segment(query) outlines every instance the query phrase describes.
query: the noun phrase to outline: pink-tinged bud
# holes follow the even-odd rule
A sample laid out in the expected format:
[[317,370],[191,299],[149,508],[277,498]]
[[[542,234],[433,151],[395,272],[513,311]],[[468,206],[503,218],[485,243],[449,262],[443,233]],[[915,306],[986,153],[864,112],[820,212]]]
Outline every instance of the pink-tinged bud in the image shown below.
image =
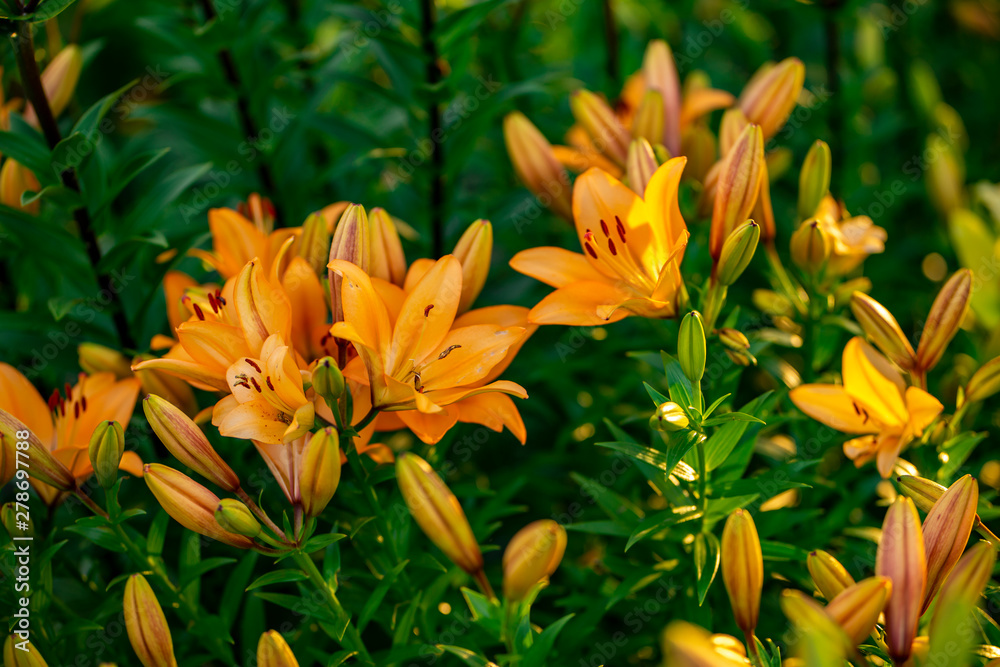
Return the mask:
[[807,559],[807,567],[811,577],[820,592],[827,601],[831,601],[849,587],[855,585],[855,581],[842,564],[826,551],[817,550],[810,553]]
[[[344,211],[335,229],[328,261],[341,260],[350,262],[368,273],[371,265],[371,255],[370,224],[364,207],[356,204],[351,204]],[[343,320],[343,311],[341,303],[341,290],[344,278],[329,269],[328,274],[331,296],[331,309],[334,324]]]
[[752,634],[757,624],[763,583],[763,559],[761,547],[755,524],[749,512],[738,508],[728,518],[723,531],[721,546],[721,566],[724,582],[731,604],[737,626],[748,636]]
[[462,266],[462,290],[457,312],[459,314],[466,312],[472,305],[483,289],[489,272],[493,243],[493,232],[491,223],[487,220],[480,219],[472,223],[459,239],[452,253]]
[[966,402],[976,402],[984,400],[1000,391],[1000,357],[996,357],[982,365],[973,375],[965,386],[964,394]]
[[526,526],[516,533],[509,543],[503,555],[503,580],[505,597],[510,601],[519,601],[525,598],[535,586],[548,580],[560,564],[567,544],[567,535],[565,529],[554,520],[540,520]]
[[990,580],[996,560],[996,551],[993,546],[986,542],[980,542],[973,546],[961,559],[944,583],[938,595],[930,625],[930,633],[932,648],[946,645],[962,632],[962,626],[971,622],[970,615],[976,606]]
[[391,215],[379,206],[371,210],[369,217],[371,236],[370,275],[400,286],[404,283],[407,267],[405,256],[396,224]]
[[723,114],[719,130],[719,148],[721,155],[725,156],[732,148],[736,143],[750,122],[739,108],[732,108],[725,111]]
[[769,169],[768,162],[766,158],[763,164],[760,191],[757,200],[751,213],[751,217],[761,225],[761,241],[765,243],[771,243],[776,236],[776,224],[771,199]]
[[912,347],[895,318],[884,306],[866,294],[856,291],[851,297],[851,309],[859,325],[871,341],[892,361],[904,369],[911,369],[915,362],[915,354]]
[[830,601],[826,608],[826,612],[844,630],[854,647],[861,643],[873,630],[892,592],[892,582],[884,577],[871,577],[848,587]]
[[192,531],[238,548],[247,549],[253,548],[254,544],[249,538],[222,529],[215,518],[215,510],[219,507],[220,500],[216,495],[181,472],[160,464],[145,464],[143,478],[163,509],[180,524]]
[[631,130],[633,139],[643,139],[654,145],[662,145],[664,133],[663,99],[657,91],[650,90],[645,93],[633,119]]
[[156,395],[148,395],[143,401],[143,410],[151,427],[169,452],[182,463],[226,491],[233,492],[240,487],[240,481],[237,475],[214,449],[198,425],[179,409],[166,400]]
[[68,468],[51,454],[34,433],[30,431],[25,424],[0,408],[0,441],[4,454],[3,468],[13,476],[18,451],[24,452],[20,459],[30,463],[30,475],[32,479],[49,485],[60,491],[70,491],[76,488],[76,480]]
[[145,577],[141,574],[134,574],[129,577],[125,587],[123,609],[129,640],[137,656],[144,667],[176,667],[177,663],[174,654],[171,633],[162,609]]
[[790,242],[790,252],[793,262],[804,272],[812,274],[818,273],[824,267],[832,252],[833,243],[829,234],[818,219],[812,219],[804,222],[792,236]]
[[927,581],[923,599],[922,611],[926,611],[934,597],[963,553],[968,542],[975,522],[978,502],[978,486],[972,475],[965,475],[951,485],[934,505],[925,518],[922,528],[926,560]]
[[87,374],[94,374],[102,372],[113,372],[118,380],[132,377],[131,365],[128,359],[119,351],[94,343],[85,342],[78,345],[78,357],[80,366]]
[[754,207],[759,194],[763,168],[763,141],[760,128],[749,124],[726,155],[720,166],[712,217],[710,239],[710,249],[713,259],[718,259],[725,241],[735,228],[746,221]]
[[22,205],[21,200],[23,193],[28,191],[39,192],[42,187],[32,171],[12,158],[7,158],[0,169],[0,203],[7,206],[36,216],[40,208],[38,200]]
[[312,517],[319,516],[333,497],[338,487],[341,475],[341,457],[338,432],[333,427],[327,427],[315,433],[309,438],[304,451],[299,483],[302,506],[306,515]]
[[[81,73],[83,61],[81,49],[76,45],[68,45],[57,54],[41,74],[42,85],[53,116],[57,117],[65,108],[71,100]],[[24,113],[24,120],[37,128],[38,122],[34,108],[29,106]]]
[[919,622],[926,580],[926,566],[924,542],[918,514],[912,500],[899,495],[886,513],[876,557],[876,574],[892,580],[892,594],[885,608],[885,622],[886,642],[890,656],[896,663],[901,664],[909,657]]
[[322,215],[314,213],[308,216],[302,226],[302,230],[298,245],[298,255],[304,259],[317,275],[321,275],[328,261],[328,253],[331,241],[329,227],[326,221]]
[[646,90],[655,91],[660,95],[663,105],[663,130],[662,139],[652,143],[662,143],[672,155],[679,155],[681,150],[680,116],[681,112],[681,89],[679,77],[669,45],[663,40],[653,40],[647,46],[642,65],[642,76]]
[[567,173],[560,162],[556,158],[551,145],[534,125],[521,112],[512,112],[505,117],[503,127],[506,147],[520,181],[548,207],[566,220],[572,220],[571,187]]
[[29,640],[9,635],[5,641],[3,652],[3,663],[4,667],[48,667],[47,663],[37,649]]
[[800,221],[812,217],[823,198],[828,195],[832,169],[832,160],[830,148],[825,142],[817,139],[807,154],[800,173],[799,182],[798,212]]
[[961,269],[954,274],[942,288],[935,300],[928,315],[918,347],[916,360],[918,368],[924,371],[930,370],[938,363],[946,348],[956,333],[967,312],[972,290],[972,272],[968,269]]
[[611,108],[603,98],[587,90],[577,90],[570,96],[570,109],[578,123],[583,127],[596,147],[619,166],[624,166],[627,158],[627,149],[630,138]]
[[912,500],[917,508],[926,513],[930,512],[934,505],[941,497],[947,489],[943,486],[929,479],[907,475],[902,475],[897,478],[903,493]]
[[712,635],[700,627],[681,621],[673,621],[667,628],[663,636],[663,650],[666,657],[665,664],[671,667],[744,667],[748,664],[745,658],[734,656],[728,651],[720,651],[712,641]]
[[641,197],[644,193],[647,185],[659,166],[654,150],[646,139],[641,138],[630,142],[626,168],[626,174],[629,187]]
[[412,515],[425,534],[457,565],[470,574],[477,574],[482,570],[483,561],[480,549],[463,510],[457,499],[427,462],[418,456],[405,452],[397,457],[396,468],[397,480],[405,502]]
[[805,68],[803,62],[796,58],[788,58],[775,65],[764,65],[750,80],[742,92],[738,101],[738,106],[752,123],[760,125],[765,140],[773,137],[785,122],[795,106],[804,84]]
[[258,644],[257,653],[257,667],[299,667],[297,660],[282,635],[273,629],[262,634]]

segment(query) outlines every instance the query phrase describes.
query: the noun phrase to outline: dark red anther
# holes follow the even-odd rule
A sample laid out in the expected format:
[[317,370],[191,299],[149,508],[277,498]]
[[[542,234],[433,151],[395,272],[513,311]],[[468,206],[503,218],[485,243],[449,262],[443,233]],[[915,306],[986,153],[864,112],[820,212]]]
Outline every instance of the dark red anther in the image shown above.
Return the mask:
[[249,358],[245,358],[245,362],[252,367],[255,371],[260,372],[261,372],[261,368],[260,367],[256,362]]
[[72,388],[67,381],[64,386],[65,394],[67,401],[72,395]]
[[608,225],[602,218],[600,221],[600,223],[602,231],[606,237],[610,237]]
[[81,411],[85,412],[87,409],[87,401],[85,396],[81,395],[80,401],[81,407]]
[[626,231],[624,226],[621,220],[616,215],[616,226],[618,234],[622,242],[625,243],[626,241],[625,235]]
[[249,379],[252,384],[254,389],[259,393],[262,393],[262,390],[258,382],[255,377],[250,377]]
[[198,318],[203,321],[206,319],[203,312],[197,303],[193,303],[193,308]]
[[608,246],[610,251],[613,256],[617,256],[617,250],[615,245],[612,239],[608,238]]
[[77,402],[75,400],[73,404],[74,408],[74,418],[79,418],[80,414],[80,404]]
[[61,396],[59,393],[58,389],[54,389],[52,393],[48,399],[48,407],[50,411],[54,410],[59,404],[61,400]]
[[597,259],[597,255],[596,252],[589,242],[585,242],[584,247],[588,253],[592,258]]
[[215,297],[218,303],[224,306],[228,303],[222,295],[220,289],[216,289],[215,293]]
[[214,313],[218,314],[219,310],[219,305],[215,298],[213,293],[209,292],[208,297],[209,303]]
[[434,308],[434,304],[429,304],[431,305],[426,306],[424,313],[425,317],[429,316],[430,311]]
[[272,383],[271,377],[267,375],[266,380],[267,385],[271,391],[275,391],[275,389]]

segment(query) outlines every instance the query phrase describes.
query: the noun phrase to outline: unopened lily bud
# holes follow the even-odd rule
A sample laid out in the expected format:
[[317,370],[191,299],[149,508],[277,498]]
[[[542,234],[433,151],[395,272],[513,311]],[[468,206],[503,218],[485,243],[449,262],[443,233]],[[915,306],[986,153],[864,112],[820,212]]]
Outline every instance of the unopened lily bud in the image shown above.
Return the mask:
[[724,112],[721,120],[719,132],[719,149],[722,156],[726,155],[736,143],[750,122],[742,111],[737,108],[731,108]]
[[650,140],[653,144],[662,143],[673,156],[681,154],[680,120],[682,103],[680,81],[672,53],[666,41],[657,39],[650,41],[644,54],[642,69],[642,78],[646,90],[659,92],[663,105],[663,119],[664,127],[661,139],[656,141]]
[[306,445],[303,455],[303,460],[299,483],[302,506],[306,515],[312,517],[319,516],[335,494],[341,477],[341,459],[338,431],[331,427],[326,427],[313,434]]
[[691,311],[683,319],[680,326],[677,345],[678,351],[678,360],[685,375],[692,383],[699,383],[704,375],[706,360],[706,340],[702,318],[700,313],[696,311]]
[[721,343],[731,349],[737,351],[744,351],[750,349],[750,343],[746,336],[741,331],[731,328],[723,328],[716,331]]
[[230,498],[221,499],[215,511],[215,518],[221,528],[226,531],[251,538],[257,537],[263,528],[246,505],[238,500]]
[[113,372],[118,380],[133,376],[130,361],[119,351],[94,343],[85,342],[78,346],[78,357],[80,366],[87,374],[94,374],[102,372]]
[[973,611],[990,579],[997,557],[995,548],[987,542],[978,542],[960,560],[945,582],[938,595],[934,613],[930,623],[930,635],[933,642],[938,637],[946,640],[951,639],[957,625],[968,621],[970,613]]
[[918,514],[911,499],[899,495],[886,513],[876,557],[876,575],[889,578],[892,582],[892,594],[885,608],[885,638],[890,656],[896,664],[904,664],[909,657],[921,614],[923,595],[926,582],[926,564],[924,542]]
[[718,260],[722,252],[723,244],[737,226],[744,223],[750,215],[758,198],[763,171],[763,138],[759,126],[748,125],[720,163],[712,216],[710,235],[710,251],[713,258]]
[[329,228],[323,216],[315,213],[308,216],[302,226],[302,231],[298,246],[298,255],[304,258],[317,275],[321,275],[326,265],[331,241]]
[[662,144],[664,136],[664,108],[662,95],[654,90],[647,90],[633,118],[631,130],[633,139],[644,139],[651,144]]
[[482,570],[483,562],[481,551],[462,508],[457,499],[427,462],[418,456],[405,451],[397,457],[396,468],[397,480],[407,506],[416,521],[426,535],[457,565],[471,575]]
[[258,644],[257,653],[257,667],[299,667],[297,660],[282,635],[273,629],[262,634]]
[[151,427],[169,452],[182,463],[226,491],[233,492],[240,487],[240,481],[237,475],[215,450],[199,426],[178,408],[159,396],[149,395],[143,400],[143,410]]
[[861,292],[854,292],[851,301],[851,309],[857,321],[870,340],[892,361],[904,369],[911,369],[915,361],[915,354],[911,345],[891,312],[876,300]]
[[[49,451],[25,424],[0,408],[0,443],[3,447],[4,455],[4,467],[12,471],[17,451],[23,451],[27,454],[26,459],[31,463],[31,478],[49,485],[60,491],[70,491],[76,488],[76,481],[70,470]],[[22,448],[21,443],[26,443],[27,449]]]
[[750,220],[735,229],[725,240],[716,268],[716,279],[720,285],[729,286],[736,282],[749,265],[753,257],[759,241],[761,233],[760,227],[754,220]]
[[811,219],[803,223],[791,237],[790,246],[792,260],[799,268],[808,273],[813,274],[821,270],[832,253],[832,241],[828,233],[818,219]]
[[827,552],[822,550],[817,550],[810,553],[807,559],[807,567],[815,585],[826,600],[831,601],[847,588],[854,585],[855,581],[843,565]]
[[452,253],[462,266],[462,289],[457,312],[461,314],[467,311],[481,292],[488,276],[493,244],[493,232],[491,223],[487,220],[481,219],[472,223],[459,239]]
[[105,489],[110,489],[117,480],[118,467],[124,454],[124,430],[118,422],[113,420],[107,420],[99,423],[92,434],[89,444],[88,451],[89,459],[100,484]]
[[923,606],[921,611],[925,611],[964,551],[975,523],[979,495],[977,481],[970,475],[965,475],[954,483],[944,492],[925,517],[922,528],[926,561],[927,579],[923,599]]
[[567,544],[567,535],[565,529],[555,521],[548,519],[534,522],[526,526],[516,533],[508,545],[503,556],[503,571],[504,595],[510,601],[519,601],[525,598],[536,585],[547,580],[560,564]]
[[946,216],[963,206],[965,198],[965,171],[962,159],[952,142],[937,134],[932,134],[927,138],[925,154],[935,156],[928,161],[925,176],[928,195],[932,203],[941,215]]
[[17,510],[15,502],[11,501],[3,504],[0,508],[0,522],[11,537],[30,536],[34,534],[33,526],[33,522],[29,522],[27,528],[19,527],[19,523],[16,516]]
[[795,626],[803,631],[808,638],[815,635],[825,636],[833,641],[833,646],[840,652],[846,653],[852,647],[850,638],[833,617],[814,599],[801,591],[791,589],[787,589],[782,592],[779,603],[786,616]]
[[964,393],[966,402],[976,402],[984,400],[1000,391],[1000,357],[996,357],[983,365],[975,372],[966,385]]
[[873,630],[892,592],[892,583],[888,578],[875,576],[861,581],[848,587],[829,602],[825,610],[851,640],[854,647],[860,644]]
[[761,546],[755,524],[749,512],[743,509],[737,509],[728,518],[723,531],[721,546],[721,566],[724,584],[728,594],[737,626],[748,636],[752,634],[757,624],[763,583],[763,559]]
[[755,289],[751,295],[751,299],[756,308],[767,314],[774,316],[790,316],[795,312],[792,304],[788,298],[771,290],[761,289]]
[[832,292],[834,299],[836,308],[840,308],[848,305],[855,292],[867,293],[871,291],[872,287],[872,283],[870,279],[862,276],[842,282],[835,287]]
[[650,419],[650,425],[653,429],[664,432],[677,432],[688,428],[689,424],[689,419],[681,406],[673,402],[664,402],[658,406],[656,410]]
[[553,211],[568,221],[573,219],[572,210],[571,187],[567,173],[555,156],[551,145],[534,125],[521,112],[512,112],[505,117],[503,127],[506,147],[519,179],[525,186]]
[[681,154],[687,157],[688,161],[684,174],[700,183],[704,182],[712,166],[716,161],[717,150],[715,137],[710,129],[699,124],[685,128]]
[[181,378],[170,374],[158,368],[136,368],[145,362],[157,358],[150,354],[141,354],[133,358],[132,364],[134,376],[139,380],[144,394],[154,394],[162,397],[171,404],[176,406],[189,416],[193,417],[199,413],[199,407],[191,385]]
[[165,511],[180,524],[192,531],[238,548],[248,549],[253,547],[253,542],[244,536],[222,529],[215,518],[215,511],[218,507],[220,500],[216,495],[181,472],[160,464],[145,464],[143,477],[154,496]]
[[650,180],[659,167],[657,157],[648,140],[640,138],[630,142],[626,167],[626,173],[629,187],[642,197]]
[[396,224],[391,215],[379,206],[370,211],[369,218],[371,237],[370,275],[384,280],[401,287],[404,283],[407,267],[405,256]]
[[956,333],[967,312],[972,291],[972,272],[968,269],[961,269],[954,274],[942,288],[935,300],[928,315],[917,350],[916,361],[917,367],[925,371],[932,369],[938,363],[946,348]]
[[771,243],[776,235],[776,225],[771,198],[769,169],[768,162],[765,158],[762,168],[762,173],[760,189],[757,199],[750,216],[761,226],[761,242]]
[[575,119],[585,130],[595,145],[603,149],[603,153],[619,166],[624,166],[627,155],[627,149],[630,138],[611,108],[603,98],[585,89],[573,92],[570,98],[570,109]]
[[125,585],[123,611],[129,640],[137,656],[144,667],[176,667],[177,663],[174,654],[170,630],[161,607],[150,585],[142,574],[132,574]]
[[725,349],[724,351],[727,357],[734,363],[740,366],[747,367],[751,365],[756,365],[757,361],[755,357],[746,350]]
[[[371,255],[370,224],[363,205],[351,204],[344,211],[335,228],[328,261],[343,260],[356,265],[366,272],[370,271]],[[331,310],[334,324],[343,320],[343,311],[341,301],[341,291],[343,278],[330,269],[328,274],[331,296]]]
[[663,636],[663,651],[667,658],[665,664],[671,667],[745,667],[747,663],[746,658],[729,655],[717,649],[712,640],[712,635],[700,627],[681,621],[673,621],[667,628]]
[[796,104],[804,83],[805,69],[804,64],[797,58],[788,58],[775,65],[764,66],[752,77],[742,92],[738,101],[738,106],[752,123],[760,125],[765,140],[773,137],[786,121]]
[[805,220],[814,214],[819,204],[829,191],[832,168],[832,160],[830,148],[827,143],[817,139],[808,152],[800,172],[799,183],[798,214],[800,220]]
[[[65,108],[71,100],[81,73],[83,61],[82,52],[78,45],[68,45],[57,54],[41,74],[41,82],[53,116],[57,117]],[[24,120],[33,126],[38,127],[37,115],[33,107],[29,106],[25,111]]]
[[8,157],[0,168],[0,204],[35,215],[39,212],[39,199],[26,204],[21,204],[22,196],[26,191],[38,192],[42,189],[40,184],[32,171],[12,158]]
[[5,641],[3,653],[3,663],[4,667],[48,667],[46,662],[38,650],[29,640],[9,635]]
[[334,403],[344,394],[345,386],[345,381],[342,373],[332,357],[327,356],[318,361],[312,373],[312,387],[314,391],[325,399],[332,409]]
[[897,478],[903,493],[913,501],[917,508],[926,513],[930,511],[947,489],[943,486],[931,480],[917,476],[903,475]]

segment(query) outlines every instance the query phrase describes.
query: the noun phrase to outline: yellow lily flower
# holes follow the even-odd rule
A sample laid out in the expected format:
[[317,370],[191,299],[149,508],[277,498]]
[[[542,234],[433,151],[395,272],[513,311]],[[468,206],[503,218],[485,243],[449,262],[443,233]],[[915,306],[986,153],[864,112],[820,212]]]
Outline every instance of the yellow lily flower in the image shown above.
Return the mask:
[[837,276],[847,274],[872,254],[878,254],[884,251],[887,234],[885,229],[875,225],[869,216],[851,216],[843,205],[835,200],[832,195],[827,194],[821,200],[813,216],[821,225],[832,241],[831,254],[826,266],[827,276]]
[[859,336],[849,341],[844,350],[842,363],[843,385],[817,384],[800,385],[788,394],[796,406],[811,417],[839,431],[861,436],[844,443],[844,452],[858,467],[875,458],[881,476],[888,478],[901,451],[941,413],[943,406],[938,400],[920,388],[905,385],[901,373]]
[[574,220],[584,255],[554,247],[541,247],[520,252],[509,262],[515,270],[553,286],[557,289],[532,309],[528,320],[538,324],[597,325],[618,321],[629,315],[661,318],[675,316],[678,311],[677,300],[684,290],[679,268],[689,235],[678,205],[677,191],[686,158],[673,158],[660,167],[650,179],[642,198],[611,175],[599,169],[591,169],[578,178],[573,193]]

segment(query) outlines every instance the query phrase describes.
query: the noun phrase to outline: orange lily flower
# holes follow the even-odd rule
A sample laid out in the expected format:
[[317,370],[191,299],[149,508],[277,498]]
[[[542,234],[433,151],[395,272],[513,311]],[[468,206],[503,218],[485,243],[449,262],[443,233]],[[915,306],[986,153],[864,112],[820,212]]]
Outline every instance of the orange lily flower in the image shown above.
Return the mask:
[[[46,402],[25,376],[12,366],[0,362],[0,406],[28,427],[57,459],[66,466],[80,482],[86,479],[94,472],[87,452],[93,430],[104,420],[113,420],[127,428],[137,400],[140,384],[135,378],[119,380],[110,371],[92,375],[80,374],[78,383],[74,386],[67,384],[62,394],[57,388]],[[142,476],[142,462],[134,451],[126,451],[118,467],[136,476]],[[51,505],[61,499],[61,493],[52,487],[32,479],[32,485],[47,504]]]
[[300,228],[287,228],[271,231],[269,224],[273,224],[273,219],[263,213],[263,204],[252,199],[249,211],[259,211],[252,222],[239,212],[228,208],[211,209],[208,214],[209,227],[212,238],[212,250],[190,249],[189,254],[200,259],[213,268],[225,279],[233,277],[250,261],[256,258],[262,260],[265,269],[269,269],[287,239],[300,233]]
[[878,254],[884,251],[887,234],[885,229],[875,225],[868,215],[851,216],[841,202],[840,204],[828,193],[821,201],[813,216],[818,220],[833,241],[831,255],[826,266],[827,275],[843,275],[851,271],[872,254]]
[[642,198],[611,175],[599,169],[591,169],[578,178],[573,193],[574,220],[584,255],[554,247],[541,247],[520,252],[510,262],[514,269],[557,288],[531,310],[529,321],[539,324],[598,325],[620,320],[629,315],[660,318],[672,317],[678,313],[677,300],[684,293],[679,267],[689,235],[678,205],[677,191],[686,158],[673,158],[658,168],[650,180]]
[[815,384],[802,385],[789,392],[790,399],[807,415],[839,431],[861,436],[844,443],[844,453],[859,466],[875,458],[880,473],[885,479],[890,475],[900,452],[942,412],[943,406],[938,400],[920,388],[905,385],[901,373],[859,336],[849,341],[844,350],[842,363],[843,385]]

